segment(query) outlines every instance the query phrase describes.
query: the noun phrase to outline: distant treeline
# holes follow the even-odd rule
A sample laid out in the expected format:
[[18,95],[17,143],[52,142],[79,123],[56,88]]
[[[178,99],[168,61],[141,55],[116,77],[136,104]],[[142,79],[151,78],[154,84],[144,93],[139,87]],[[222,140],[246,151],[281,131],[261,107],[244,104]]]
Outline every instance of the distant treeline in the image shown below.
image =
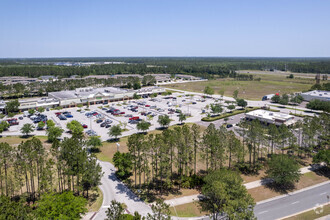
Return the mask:
[[[215,75],[222,77],[235,77],[235,70],[278,70],[305,73],[330,73],[330,58],[230,58],[208,57],[131,57],[121,58],[56,58],[34,59],[0,59],[0,76],[21,76],[38,77],[42,75],[54,75],[62,77],[68,77],[72,75],[77,75],[84,76],[92,74],[102,75],[117,74],[153,74],[157,73],[180,74],[189,74],[206,78],[211,78]],[[59,62],[123,62],[126,64],[117,64],[95,65],[80,67],[82,66],[55,66],[53,64]]]

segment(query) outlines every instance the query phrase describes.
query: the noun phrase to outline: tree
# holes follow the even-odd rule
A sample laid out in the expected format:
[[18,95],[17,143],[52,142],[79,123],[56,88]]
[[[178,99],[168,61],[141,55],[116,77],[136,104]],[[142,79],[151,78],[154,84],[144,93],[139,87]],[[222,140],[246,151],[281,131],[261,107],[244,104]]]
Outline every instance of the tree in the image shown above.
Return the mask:
[[81,123],[76,120],[72,120],[71,122],[67,123],[67,126],[66,126],[71,132],[73,137],[81,137],[83,134],[83,130],[84,130],[81,124]]
[[212,89],[210,86],[206,86],[204,89],[204,93],[208,95],[213,95],[214,93],[213,87]]
[[179,120],[182,125],[183,121],[185,121],[187,119],[185,114],[183,114],[182,111],[179,115]]
[[25,136],[27,136],[34,131],[34,127],[35,128],[32,124],[28,123],[26,124],[24,124],[20,130]]
[[152,214],[148,213],[147,218],[147,220],[169,220],[171,219],[170,215],[169,206],[168,204],[164,203],[164,201],[160,199],[157,199],[155,205],[154,203],[151,207],[153,213]]
[[328,168],[330,165],[330,149],[323,149],[325,150],[320,150],[313,158],[313,163],[325,163],[325,164]]
[[48,140],[50,142],[54,142],[57,138],[61,137],[61,136],[64,131],[64,130],[58,127],[52,126],[47,130]]
[[279,104],[283,105],[287,105],[289,101],[289,96],[287,94],[283,94],[280,100],[279,99]]
[[28,111],[29,115],[33,115],[35,113],[35,109],[29,109]]
[[87,143],[89,147],[90,145],[94,151],[100,147],[102,146],[102,142],[99,136],[91,136],[88,141]]
[[213,219],[218,219],[221,215],[227,216],[227,219],[255,219],[254,217],[253,208],[255,204],[250,194],[248,194],[247,190],[243,184],[243,180],[238,173],[230,170],[225,169],[221,169],[210,173],[204,179],[205,184],[202,188],[202,193],[205,199],[202,201],[201,205],[203,210],[208,211],[212,213]]
[[133,167],[131,154],[127,153],[121,153],[118,151],[114,154],[113,159],[114,165],[117,169],[116,174],[117,175],[119,179],[124,180],[128,179],[132,174],[132,169]]
[[37,126],[39,129],[43,129],[45,126],[45,122],[44,121],[40,121]]
[[211,109],[213,114],[217,114],[222,112],[223,110],[222,106],[219,104],[211,104]]
[[228,109],[231,110],[235,109],[235,105],[230,105],[229,104]]
[[266,172],[267,176],[267,178],[271,178],[274,182],[276,185],[286,187],[291,187],[294,183],[299,181],[300,177],[299,164],[292,158],[287,155],[282,154],[280,155],[275,155],[274,153],[268,163],[268,168]]
[[168,115],[159,115],[158,118],[158,123],[163,127],[165,127],[169,126],[169,125],[171,121]]
[[243,108],[245,108],[247,106],[247,102],[243,99],[237,99],[237,105]]
[[119,126],[121,125],[117,125],[113,126],[109,129],[108,134],[110,137],[115,137],[116,140],[117,138],[117,137],[121,135],[122,131],[121,127]]
[[20,104],[18,100],[12,100],[14,101],[10,101],[6,103],[6,105],[5,109],[7,113],[12,112],[17,112],[18,110],[18,108]]
[[143,120],[141,121],[137,124],[137,129],[140,130],[144,132],[148,130],[151,125],[149,122]]
[[140,82],[136,82],[133,84],[133,88],[134,90],[141,89],[141,85]]
[[123,216],[125,211],[121,203],[118,202],[114,200],[112,200],[109,208],[108,208],[106,212],[107,218],[106,220],[124,220]]
[[138,93],[134,93],[133,95],[133,99],[139,99],[142,98],[138,95],[136,94]]
[[47,127],[48,129],[55,126],[55,124],[53,120],[47,120],[46,125],[47,123]]
[[6,121],[1,121],[0,124],[0,133],[1,133],[6,130],[10,127],[9,123]]
[[38,110],[38,112],[43,113],[45,110],[45,108],[43,107],[39,107]]
[[274,95],[271,99],[271,101],[275,103],[279,103],[279,102],[281,98],[280,96],[276,94],[277,95]]
[[74,196],[72,192],[68,191],[69,192],[64,192],[60,194],[50,193],[44,193],[41,197],[41,199],[37,201],[37,208],[35,211],[35,215],[37,219],[77,219],[81,219],[81,215],[87,213],[87,208],[85,207],[87,203],[86,199],[82,197],[78,196]]
[[234,100],[235,99],[239,98],[238,97],[238,95],[239,91],[237,90],[236,89],[233,93]]
[[312,100],[306,105],[307,108],[315,110],[321,110],[326,112],[330,112],[330,102],[328,101],[323,101],[316,99]]

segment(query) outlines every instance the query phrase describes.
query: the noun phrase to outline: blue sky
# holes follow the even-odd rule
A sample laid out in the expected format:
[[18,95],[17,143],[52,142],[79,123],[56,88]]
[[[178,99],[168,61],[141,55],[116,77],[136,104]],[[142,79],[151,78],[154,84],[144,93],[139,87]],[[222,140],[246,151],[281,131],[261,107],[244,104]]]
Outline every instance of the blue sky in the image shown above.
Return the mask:
[[0,0],[0,57],[75,57],[108,56],[239,56],[306,57],[330,57],[330,1],[325,0],[190,0],[41,0]]

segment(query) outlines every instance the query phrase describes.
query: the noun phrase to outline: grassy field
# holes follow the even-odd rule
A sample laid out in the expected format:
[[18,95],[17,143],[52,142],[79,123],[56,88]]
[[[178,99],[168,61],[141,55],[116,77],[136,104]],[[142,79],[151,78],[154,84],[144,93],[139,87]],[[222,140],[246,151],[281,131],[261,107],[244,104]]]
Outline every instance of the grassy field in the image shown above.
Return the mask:
[[170,207],[171,216],[186,217],[190,217],[203,216],[209,213],[201,211],[200,210],[200,204],[199,206],[198,202],[191,202],[193,203],[188,203],[186,204],[173,207]]
[[312,210],[298,214],[298,215],[283,219],[286,220],[307,220],[316,219],[325,216],[330,215],[330,204],[324,206],[322,211],[319,209],[316,210],[320,212],[318,215],[314,210]]
[[97,187],[97,190],[92,192],[89,196],[88,205],[87,203],[87,208],[89,212],[94,212],[99,210],[102,204],[103,200],[103,195],[101,190]]
[[232,97],[235,90],[239,90],[238,97],[253,100],[260,100],[264,95],[271,94],[278,92],[282,94],[287,93],[299,92],[307,90],[314,84],[314,80],[298,78],[300,79],[288,79],[284,76],[268,75],[258,75],[255,77],[260,77],[262,81],[235,81],[229,78],[212,80],[201,82],[195,82],[176,84],[171,84],[163,86],[170,89],[177,89],[195,92],[202,92],[207,85],[213,88],[216,95],[223,88],[226,94],[223,95]]

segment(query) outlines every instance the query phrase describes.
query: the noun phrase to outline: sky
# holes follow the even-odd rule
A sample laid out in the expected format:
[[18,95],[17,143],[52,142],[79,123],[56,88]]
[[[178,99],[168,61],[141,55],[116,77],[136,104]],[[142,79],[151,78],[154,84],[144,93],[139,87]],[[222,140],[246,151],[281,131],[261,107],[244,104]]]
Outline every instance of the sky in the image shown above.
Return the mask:
[[115,0],[0,0],[0,58],[59,57],[110,57],[133,56],[188,56],[253,57],[330,57],[330,1],[326,0]]

